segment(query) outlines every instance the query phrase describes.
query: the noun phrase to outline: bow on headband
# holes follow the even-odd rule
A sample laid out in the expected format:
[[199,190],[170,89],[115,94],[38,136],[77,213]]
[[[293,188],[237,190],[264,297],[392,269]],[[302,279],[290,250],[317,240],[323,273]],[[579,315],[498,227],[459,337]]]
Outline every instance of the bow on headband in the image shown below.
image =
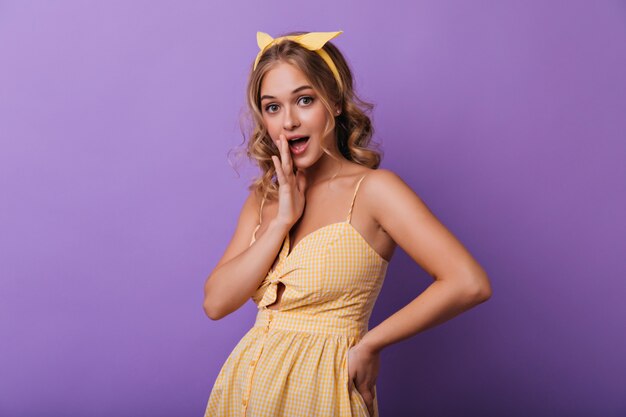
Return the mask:
[[326,51],[322,48],[327,42],[344,32],[342,31],[334,32],[311,32],[301,35],[280,37],[275,39],[266,33],[262,32],[257,32],[257,42],[260,50],[256,57],[253,69],[256,69],[258,62],[267,49],[285,39],[295,41],[305,48],[318,53],[325,61],[333,73],[335,77],[340,89],[342,89],[341,79],[338,71],[333,61]]

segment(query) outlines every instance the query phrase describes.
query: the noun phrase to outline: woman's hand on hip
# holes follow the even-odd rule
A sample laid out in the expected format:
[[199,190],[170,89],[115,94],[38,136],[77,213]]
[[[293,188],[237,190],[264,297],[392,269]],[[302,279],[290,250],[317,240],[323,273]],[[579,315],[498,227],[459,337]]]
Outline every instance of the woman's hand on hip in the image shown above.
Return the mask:
[[375,395],[374,388],[378,374],[380,365],[380,353],[372,351],[365,346],[358,343],[348,349],[348,370],[349,378],[353,381],[356,388],[363,398],[367,406],[370,415],[374,415],[374,410],[373,406]]

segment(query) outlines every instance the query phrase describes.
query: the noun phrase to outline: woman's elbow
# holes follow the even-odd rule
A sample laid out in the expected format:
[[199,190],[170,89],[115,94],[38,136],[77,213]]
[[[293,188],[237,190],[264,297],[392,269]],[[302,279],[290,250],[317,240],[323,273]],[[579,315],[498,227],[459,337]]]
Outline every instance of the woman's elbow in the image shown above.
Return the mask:
[[486,274],[480,274],[480,275],[473,277],[468,285],[468,297],[473,300],[477,304],[482,303],[486,301],[491,297],[493,292],[491,287],[490,282]]
[[203,304],[203,309],[208,318],[212,320],[218,320],[224,317],[224,316],[217,306],[215,306],[215,303],[211,303],[206,298]]

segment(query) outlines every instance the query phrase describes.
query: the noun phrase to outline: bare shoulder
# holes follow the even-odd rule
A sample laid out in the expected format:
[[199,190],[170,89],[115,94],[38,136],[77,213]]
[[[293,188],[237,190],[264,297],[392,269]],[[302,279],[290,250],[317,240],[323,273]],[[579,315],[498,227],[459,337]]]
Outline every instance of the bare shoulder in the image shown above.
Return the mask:
[[373,169],[369,171],[363,185],[367,185],[369,192],[374,193],[383,191],[389,187],[402,187],[407,185],[401,177],[391,170],[379,168],[380,169]]
[[247,224],[252,222],[258,215],[258,211],[261,203],[261,199],[259,198],[258,193],[254,190],[250,190],[246,198],[243,203],[242,207],[240,211],[238,221],[238,225],[241,223]]
[[382,225],[385,215],[390,213],[387,206],[393,206],[397,210],[403,210],[398,205],[403,205],[406,210],[411,204],[414,208],[415,204],[419,204],[421,200],[405,181],[397,174],[391,170],[387,169],[372,169],[367,175],[361,186],[365,204],[369,207],[369,211],[377,222]]
[[259,211],[261,200],[255,191],[251,190],[245,200],[240,211],[235,229],[230,241],[222,257],[217,264],[216,267],[224,263],[237,256],[248,248],[255,229],[258,223]]

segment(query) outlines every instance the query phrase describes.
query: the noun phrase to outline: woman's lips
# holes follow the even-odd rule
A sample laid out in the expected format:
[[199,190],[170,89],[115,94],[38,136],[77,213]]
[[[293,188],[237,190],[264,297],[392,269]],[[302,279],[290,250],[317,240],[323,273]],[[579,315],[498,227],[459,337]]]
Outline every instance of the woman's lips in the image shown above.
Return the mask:
[[306,137],[306,140],[290,141],[289,143],[289,147],[291,151],[294,155],[299,155],[303,153],[306,149],[308,145],[308,143],[309,137]]

